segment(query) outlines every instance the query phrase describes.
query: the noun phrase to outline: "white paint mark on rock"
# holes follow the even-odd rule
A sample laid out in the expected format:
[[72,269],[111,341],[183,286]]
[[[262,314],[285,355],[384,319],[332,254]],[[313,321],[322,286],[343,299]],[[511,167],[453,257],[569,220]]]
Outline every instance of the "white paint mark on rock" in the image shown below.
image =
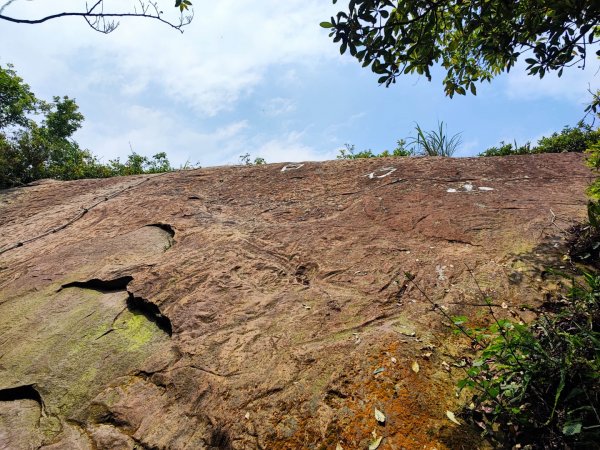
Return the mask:
[[486,191],[493,191],[494,189],[490,187],[481,186],[476,188],[471,182],[467,182],[462,185],[462,186],[457,189],[458,188],[448,188],[447,191],[448,193],[465,192],[472,192],[476,190],[485,192]]
[[438,276],[438,280],[442,281],[446,280],[445,273],[444,275],[444,270],[446,267],[447,266],[437,265],[435,270]]
[[[392,167],[385,167],[378,169],[366,175],[364,175],[370,179],[379,178],[383,178],[388,176],[397,170],[396,168]],[[376,174],[380,173],[380,175]]]
[[281,172],[284,172],[290,170],[295,170],[299,169],[305,165],[301,163],[297,164],[289,164],[284,166],[281,170]]

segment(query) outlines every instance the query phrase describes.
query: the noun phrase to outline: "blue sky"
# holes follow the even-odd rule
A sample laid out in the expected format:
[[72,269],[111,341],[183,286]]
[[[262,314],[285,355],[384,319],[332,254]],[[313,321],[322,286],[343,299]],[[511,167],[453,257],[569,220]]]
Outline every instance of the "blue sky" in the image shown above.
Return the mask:
[[[158,23],[142,19],[123,21],[118,29],[110,35],[97,34],[80,19],[60,19],[40,25],[16,25],[0,21],[0,64],[11,63],[39,97],[49,99],[55,94],[75,97],[86,120],[75,139],[104,160],[127,156],[131,149],[148,156],[164,150],[176,167],[188,161],[206,166],[237,163],[241,154],[264,157],[268,162],[333,159],[345,143],[376,151],[393,148],[397,139],[411,136],[416,122],[426,129],[435,128],[438,121],[445,121],[451,134],[461,132],[463,142],[457,156],[470,156],[502,141],[530,142],[583,118],[588,88],[600,88],[599,63],[592,51],[585,70],[567,69],[560,80],[552,74],[539,81],[518,68],[479,87],[477,96],[448,98],[443,95],[441,72],[430,83],[424,77],[408,76],[389,88],[377,85],[377,77],[348,56],[342,56],[319,24],[336,10],[329,0],[221,0],[217,2],[194,0],[195,18],[183,35]],[[30,18],[60,11],[81,9],[84,3],[74,0],[15,0],[3,13]],[[170,1],[160,0],[165,12],[174,12]],[[118,7],[125,8],[127,0],[108,0]]]

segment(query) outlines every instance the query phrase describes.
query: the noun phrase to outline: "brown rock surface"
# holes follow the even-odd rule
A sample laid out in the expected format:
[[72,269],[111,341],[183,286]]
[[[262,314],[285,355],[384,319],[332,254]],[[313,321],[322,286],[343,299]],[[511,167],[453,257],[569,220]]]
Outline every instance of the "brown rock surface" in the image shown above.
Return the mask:
[[[585,216],[585,187],[591,178],[580,154],[550,154],[524,157],[452,159],[424,158],[378,159],[248,167],[221,167],[147,176],[66,182],[44,181],[28,187],[0,192],[0,448],[158,448],[162,449],[241,448],[366,448],[374,434],[384,437],[379,449],[472,448],[483,445],[471,432],[448,421],[444,412],[457,408],[453,385],[461,370],[443,368],[466,351],[415,286],[405,281],[404,272],[413,273],[418,286],[450,313],[482,317],[475,280],[518,315],[520,304],[540,302],[545,292],[536,281],[546,262],[539,251],[560,257],[565,247],[559,229]],[[375,422],[374,407],[385,413],[385,426]]]

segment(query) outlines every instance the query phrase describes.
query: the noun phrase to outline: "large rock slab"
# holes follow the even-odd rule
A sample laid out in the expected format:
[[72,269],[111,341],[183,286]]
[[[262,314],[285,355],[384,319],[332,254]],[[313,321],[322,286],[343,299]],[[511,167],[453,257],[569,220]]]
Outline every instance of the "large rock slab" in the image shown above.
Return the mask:
[[[27,187],[0,192],[0,448],[162,448],[166,449],[237,448],[366,448],[375,435],[384,437],[379,448],[471,448],[479,444],[476,434],[447,420],[445,412],[458,407],[453,382],[462,373],[452,364],[468,351],[431,305],[436,302],[450,314],[465,314],[484,321],[480,289],[497,299],[499,311],[529,320],[531,313],[520,309],[544,301],[543,267],[560,263],[565,250],[563,229],[585,216],[585,187],[592,178],[580,154],[553,154],[517,157],[452,159],[428,158],[383,159],[200,169],[157,175],[68,182],[43,181]],[[385,426],[375,420],[374,407],[386,413]],[[415,274],[415,283],[406,282],[404,272]]]

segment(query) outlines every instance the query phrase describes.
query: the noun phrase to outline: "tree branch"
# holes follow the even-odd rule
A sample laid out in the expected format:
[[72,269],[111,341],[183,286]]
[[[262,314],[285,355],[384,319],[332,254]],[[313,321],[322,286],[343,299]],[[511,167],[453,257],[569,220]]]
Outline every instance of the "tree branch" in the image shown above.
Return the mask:
[[[64,12],[53,14],[37,19],[27,19],[17,18],[1,14],[2,11],[15,0],[10,0],[4,4],[0,10],[0,20],[21,24],[40,24],[55,19],[66,17],[81,17],[85,19],[90,27],[97,31],[107,34],[115,30],[120,23],[113,20],[108,21],[105,19],[124,18],[131,17],[146,18],[156,20],[171,27],[183,33],[183,27],[191,23],[193,16],[193,11],[188,15],[179,17],[181,18],[178,24],[162,18],[160,10],[156,2],[151,2],[147,3],[140,2],[142,8],[140,12],[109,13],[105,13],[103,9],[103,0],[98,0],[84,12]],[[98,6],[102,7],[100,12],[94,12]],[[149,11],[151,7],[155,11]]]
[[4,10],[4,9],[8,7],[11,4],[17,0],[8,0],[0,9],[0,15]]

